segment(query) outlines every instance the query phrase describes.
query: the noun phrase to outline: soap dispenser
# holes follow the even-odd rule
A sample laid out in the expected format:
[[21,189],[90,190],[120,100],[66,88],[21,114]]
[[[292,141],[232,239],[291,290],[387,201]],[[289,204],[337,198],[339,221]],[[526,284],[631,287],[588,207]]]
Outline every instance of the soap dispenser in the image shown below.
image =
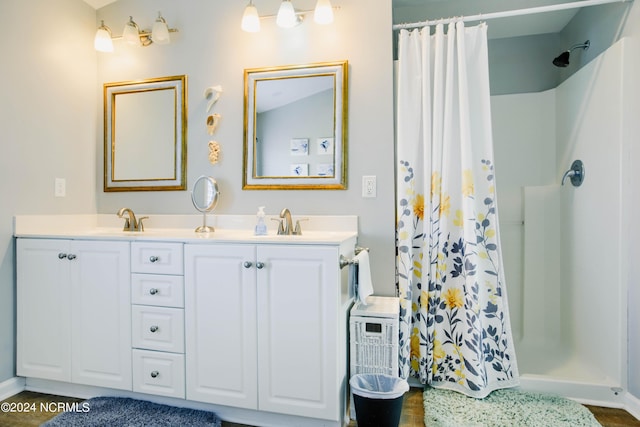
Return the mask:
[[256,218],[257,216],[257,222],[255,228],[255,235],[267,235],[267,228],[265,222],[265,217],[264,206],[260,206],[257,213]]

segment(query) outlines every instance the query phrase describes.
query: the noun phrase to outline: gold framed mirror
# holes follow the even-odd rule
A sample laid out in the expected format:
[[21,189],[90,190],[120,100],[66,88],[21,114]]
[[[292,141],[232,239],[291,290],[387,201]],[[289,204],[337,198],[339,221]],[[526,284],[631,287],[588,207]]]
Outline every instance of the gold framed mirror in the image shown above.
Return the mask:
[[127,191],[157,191],[186,190],[186,177],[187,81],[185,75],[111,83],[104,83],[104,192]]
[[243,189],[346,189],[347,175],[348,64],[347,60],[336,62],[249,69],[244,70],[244,132]]

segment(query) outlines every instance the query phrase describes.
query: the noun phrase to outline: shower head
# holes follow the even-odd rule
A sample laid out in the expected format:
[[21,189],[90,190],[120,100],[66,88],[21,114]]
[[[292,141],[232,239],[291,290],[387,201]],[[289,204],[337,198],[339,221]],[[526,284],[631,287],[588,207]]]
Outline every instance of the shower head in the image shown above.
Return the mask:
[[552,61],[553,65],[560,67],[567,67],[569,64],[569,59],[571,51],[581,48],[585,50],[589,49],[590,43],[589,39],[585,43],[572,46],[569,50],[563,52],[557,57]]

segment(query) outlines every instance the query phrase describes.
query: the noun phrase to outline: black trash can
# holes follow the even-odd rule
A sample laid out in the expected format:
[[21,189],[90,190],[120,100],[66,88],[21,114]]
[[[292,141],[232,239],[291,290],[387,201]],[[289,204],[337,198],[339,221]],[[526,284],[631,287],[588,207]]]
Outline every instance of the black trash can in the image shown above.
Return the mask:
[[398,427],[401,413],[404,393],[409,389],[407,381],[397,377],[383,374],[358,374],[351,377],[350,384],[354,399],[356,418],[358,427]]

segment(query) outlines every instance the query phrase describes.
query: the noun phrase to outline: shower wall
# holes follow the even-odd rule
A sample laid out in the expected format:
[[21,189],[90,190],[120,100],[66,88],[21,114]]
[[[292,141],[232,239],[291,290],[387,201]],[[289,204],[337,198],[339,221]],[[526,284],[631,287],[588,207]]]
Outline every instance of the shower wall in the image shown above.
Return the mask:
[[[523,387],[558,393],[584,401],[620,403],[620,396],[613,389],[626,386],[626,291],[628,232],[629,222],[624,205],[628,167],[624,161],[627,144],[622,132],[623,80],[625,41],[621,40],[556,88],[545,92],[496,96],[492,97],[492,107],[497,185],[500,208],[501,235],[513,330]],[[561,176],[576,158],[585,162],[586,177],[582,187],[560,186]]]

